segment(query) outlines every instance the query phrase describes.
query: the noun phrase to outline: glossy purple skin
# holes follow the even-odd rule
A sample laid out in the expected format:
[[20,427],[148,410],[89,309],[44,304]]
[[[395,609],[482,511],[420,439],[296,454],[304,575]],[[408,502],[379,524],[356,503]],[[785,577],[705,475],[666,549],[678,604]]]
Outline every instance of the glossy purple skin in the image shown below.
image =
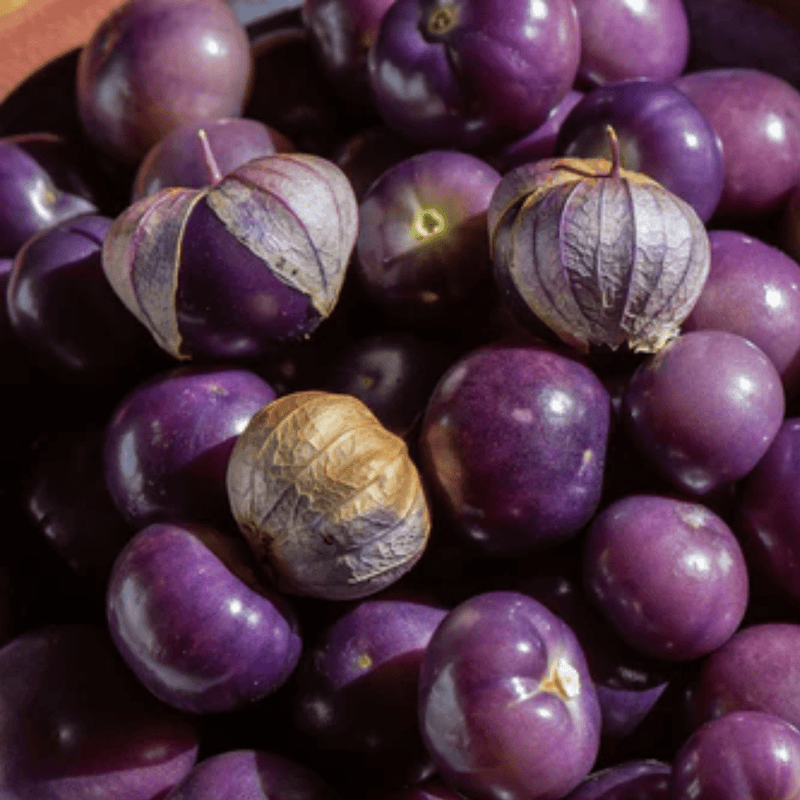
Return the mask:
[[342,95],[352,101],[367,105],[371,102],[370,88],[367,72],[367,52],[377,38],[380,21],[394,0],[304,0],[302,9],[304,23],[311,36],[317,56],[328,78]]
[[182,368],[157,375],[134,389],[120,401],[107,425],[103,451],[105,478],[111,497],[132,529],[137,529],[156,521],[175,519],[202,521],[230,520],[225,481],[227,462],[236,440],[254,413],[276,398],[272,388],[253,372],[239,368],[206,366]]
[[212,529],[206,532],[188,525],[155,523],[140,530],[120,553],[111,572],[106,599],[107,619],[112,638],[128,666],[156,697],[181,710],[200,714],[235,710],[270,694],[287,680],[297,665],[302,645],[295,616],[286,602],[257,584],[244,544]]
[[725,330],[747,338],[759,347],[771,360],[781,375],[787,396],[792,397],[800,388],[800,264],[780,250],[755,238],[735,230],[716,230],[708,232],[711,245],[711,265],[709,275],[695,306],[683,325],[685,331],[708,329]]
[[235,117],[241,115],[251,76],[250,45],[245,30],[227,4],[211,0],[133,0],[119,7],[102,21],[80,53],[77,70],[76,95],[80,120],[88,136],[101,150],[123,161],[135,162],[170,131],[184,123],[221,117]]
[[62,221],[38,233],[23,246],[16,256],[6,293],[6,304],[12,329],[40,358],[44,366],[70,379],[107,383],[145,374],[147,366],[160,365],[159,352],[148,332],[124,306],[111,288],[102,270],[101,247],[112,220],[104,216],[87,214]]
[[743,711],[729,714],[704,725],[689,738],[675,756],[670,800],[797,800],[800,794],[800,731],[780,718],[757,711]]
[[489,553],[504,554],[536,550],[574,536],[591,517],[599,504],[610,418],[610,397],[599,379],[584,364],[545,345],[494,345],[471,352],[449,368],[433,392],[426,411],[421,438],[424,467],[431,486],[443,496],[448,511],[464,534]]
[[579,16],[581,35],[581,58],[578,77],[590,85],[599,85],[632,78],[644,77],[657,81],[671,81],[682,73],[686,65],[690,44],[688,21],[682,0],[645,0],[633,3],[628,0],[573,0]]
[[489,157],[489,161],[495,165],[500,172],[506,172],[517,166],[530,162],[554,156],[556,151],[556,143],[561,126],[572,110],[584,96],[583,92],[571,88],[557,105],[552,108],[545,121],[530,133],[500,149]]
[[800,624],[768,622],[742,628],[724,645],[705,659],[687,697],[688,717],[692,726],[697,727],[710,720],[735,711],[760,711],[778,716],[795,726],[800,726]]
[[524,0],[458,0],[447,5],[430,0],[397,0],[384,15],[375,44],[368,55],[369,76],[376,108],[386,124],[411,139],[429,147],[453,147],[470,150],[485,146],[498,146],[517,139],[543,123],[554,106],[566,95],[575,80],[580,54],[580,35],[577,15],[571,0],[548,0],[534,5]]
[[602,737],[617,740],[632,734],[650,712],[667,686],[672,666],[649,658],[628,646],[592,604],[579,585],[566,578],[553,576],[542,576],[522,582],[520,590],[542,603],[572,628],[582,647],[597,694],[602,716]]
[[783,419],[785,404],[782,382],[776,368],[765,354],[747,339],[725,331],[706,330],[689,332],[678,337],[657,354],[641,364],[632,377],[624,396],[624,421],[633,441],[645,456],[679,489],[696,496],[707,494],[727,483],[741,479],[753,468],[767,450]]
[[400,760],[411,766],[427,759],[418,731],[416,711],[420,664],[433,632],[448,611],[429,599],[394,590],[362,601],[338,616],[305,651],[295,680],[294,724],[315,750],[319,748],[351,763],[384,759],[395,768]]
[[752,562],[782,594],[800,603],[800,419],[792,416],[783,422],[775,438],[764,456],[740,487],[734,525]]
[[[300,339],[314,330],[323,319],[320,313],[313,305],[309,296],[281,280],[253,253],[233,236],[204,199],[193,208],[184,230],[178,286],[177,305],[178,327],[193,356],[212,360],[249,358],[263,355],[266,342]],[[266,298],[266,302],[249,302],[253,297]]]
[[398,163],[382,174],[367,190],[359,205],[359,229],[356,243],[357,273],[370,298],[392,316],[410,324],[439,323],[468,314],[489,295],[491,276],[486,215],[492,195],[501,178],[500,173],[480,158],[454,150],[428,150]]
[[728,640],[742,621],[748,601],[748,572],[743,553],[735,537],[723,520],[701,504],[661,496],[637,495],[617,501],[599,513],[589,526],[583,550],[583,579],[586,592],[608,621],[630,646],[650,656],[671,661],[686,661],[708,654]]
[[592,774],[577,788],[563,800],[669,800],[670,780],[672,770],[669,764],[653,759],[624,762]]
[[716,131],[722,143],[725,179],[717,214],[723,218],[742,220],[763,216],[779,208],[800,178],[800,92],[781,79],[759,70],[742,68],[721,68],[686,74],[674,82],[674,86],[683,92],[698,106]]
[[253,750],[236,750],[214,755],[200,762],[178,786],[164,800],[335,800],[336,794],[321,778],[302,765],[275,753]]
[[399,435],[407,435],[421,417],[433,388],[450,361],[447,350],[412,334],[386,333],[363,338],[338,353],[322,388],[332,392],[352,394],[364,402],[386,428]]
[[108,494],[104,478],[102,464],[102,449],[103,429],[96,425],[84,430],[60,432],[39,451],[25,486],[24,500],[26,511],[46,541],[55,549],[74,572],[89,583],[98,596],[103,596],[114,560],[132,533]]
[[[223,118],[183,124],[168,134],[149,150],[138,166],[132,192],[132,200],[152,194],[165,187],[183,187],[202,188],[211,185],[249,160],[279,152],[288,152],[294,149],[293,145],[282,133],[256,120],[240,118]],[[208,162],[199,132],[204,131],[214,163],[212,167]],[[213,175],[213,167],[219,172],[218,176]]]
[[515,592],[495,591],[473,596],[453,609],[438,627],[426,651],[421,667],[419,713],[421,733],[443,780],[473,800],[557,800],[576,787],[588,774],[599,751],[600,711],[581,648],[571,629],[536,600]]
[[583,157],[610,157],[606,125],[612,125],[619,139],[622,166],[626,169],[646,174],[689,203],[704,222],[711,217],[721,197],[724,177],[722,148],[715,131],[703,114],[686,95],[666,83],[644,79],[632,79],[608,84],[589,91],[562,123],[555,151],[560,155]]
[[133,677],[118,656],[102,627],[91,625],[58,625],[39,629],[17,637],[0,650],[0,748],[3,766],[0,788],[4,800],[71,800],[75,798],[102,797],[111,800],[152,800],[170,790],[190,771],[197,757],[198,735],[191,721],[155,700]]
[[0,226],[0,256],[13,258],[24,243],[35,234],[59,222],[79,215],[97,211],[90,189],[75,159],[75,154],[63,138],[50,134],[26,134],[0,139],[0,206],[3,210]]

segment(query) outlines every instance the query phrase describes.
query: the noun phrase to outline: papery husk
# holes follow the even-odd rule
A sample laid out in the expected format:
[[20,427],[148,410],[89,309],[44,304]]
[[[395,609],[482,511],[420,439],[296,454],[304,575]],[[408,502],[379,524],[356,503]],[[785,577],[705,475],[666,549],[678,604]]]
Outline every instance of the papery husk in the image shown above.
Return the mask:
[[[210,190],[207,199],[210,207],[236,239],[270,266],[276,276],[309,297],[314,307],[325,317],[329,315],[336,303],[341,286],[339,278],[345,271],[356,240],[358,209],[352,187],[343,172],[323,158],[306,154],[275,154],[245,164]],[[319,272],[297,270],[296,264],[304,259],[316,260]],[[295,248],[279,248],[280,241],[301,243]],[[273,223],[279,218],[286,227],[283,231]],[[286,213],[281,218],[275,213],[281,209]],[[328,191],[320,191],[324,184]],[[338,224],[331,225],[332,217]]]
[[181,242],[186,223],[194,207],[204,197],[204,192],[193,189],[167,188],[154,195],[139,200],[125,210],[112,224],[104,240],[102,250],[102,264],[104,272],[112,288],[126,307],[148,330],[161,348],[177,359],[185,359],[190,356],[183,351],[177,316],[177,292]]
[[253,253],[280,280],[308,297],[322,318],[327,317],[337,303],[357,234],[358,206],[347,176],[334,164],[318,156],[303,154],[273,154],[247,163],[211,187],[200,189],[167,188],[135,202],[114,221],[105,239],[102,252],[102,264],[108,281],[127,308],[146,326],[157,343],[177,360],[193,357],[181,334],[178,317],[178,286],[182,267],[181,248],[187,221],[198,202],[205,201],[230,234]]
[[228,464],[227,487],[233,515],[255,554],[279,588],[290,593],[333,599],[353,599],[374,593],[400,577],[418,560],[425,547],[431,523],[421,481],[403,439],[385,429],[364,403],[352,396],[318,391],[306,391],[283,396],[256,413],[238,439]]
[[705,226],[692,207],[649,176],[619,168],[617,162],[598,158],[552,158],[519,167],[505,175],[491,201],[488,218],[493,264],[500,285],[513,301],[520,301],[565,343],[585,352],[595,347],[616,350],[624,345],[636,352],[656,352],[679,333],[681,323],[689,315],[706,281],[710,267],[710,247]]

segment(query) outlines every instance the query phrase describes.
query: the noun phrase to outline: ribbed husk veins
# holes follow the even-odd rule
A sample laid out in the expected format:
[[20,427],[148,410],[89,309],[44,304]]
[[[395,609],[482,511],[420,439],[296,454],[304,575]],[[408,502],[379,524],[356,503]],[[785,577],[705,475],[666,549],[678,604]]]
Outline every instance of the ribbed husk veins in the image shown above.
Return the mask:
[[329,315],[337,302],[357,234],[358,206],[350,182],[337,165],[313,154],[274,154],[248,162],[214,185],[203,189],[165,188],[130,205],[113,223],[105,239],[102,252],[103,269],[113,290],[166,352],[179,359],[192,358],[179,328],[177,300],[184,236],[189,218],[198,203],[204,200],[228,233],[257,257],[269,271],[283,283],[305,295],[322,318]]
[[679,327],[693,307],[706,280],[710,265],[710,249],[706,228],[692,207],[648,176],[622,169],[606,159],[552,158],[521,166],[505,175],[492,198],[488,219],[494,269],[501,288],[519,300],[563,341],[585,352],[594,347],[617,349],[626,344],[633,351],[656,352],[679,333]]
[[237,441],[229,463],[227,478],[228,493],[234,517],[258,558],[279,587],[288,592],[332,599],[352,599],[376,592],[408,571],[425,549],[430,527],[429,512],[420,479],[403,439],[386,430],[363,402],[352,396],[318,391],[305,391],[286,395],[257,412]]

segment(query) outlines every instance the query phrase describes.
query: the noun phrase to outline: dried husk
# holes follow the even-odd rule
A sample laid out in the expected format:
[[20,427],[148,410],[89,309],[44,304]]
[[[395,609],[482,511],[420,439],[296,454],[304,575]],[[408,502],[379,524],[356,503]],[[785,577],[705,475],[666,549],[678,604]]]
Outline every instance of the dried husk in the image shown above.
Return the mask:
[[616,350],[624,345],[636,352],[656,352],[679,333],[680,325],[694,306],[706,280],[710,266],[710,247],[705,226],[692,207],[648,176],[619,168],[617,149],[614,159],[552,158],[521,166],[505,175],[491,201],[488,218],[494,268],[500,287],[516,302],[520,302],[563,341],[584,352],[596,347]]
[[403,439],[385,429],[364,403],[352,396],[319,391],[306,391],[287,395],[267,405],[254,416],[238,439],[228,464],[227,487],[232,513],[258,559],[278,587],[286,592],[330,599],[353,599],[372,594],[393,582],[413,566],[424,550],[430,529],[429,512],[420,479]]
[[158,344],[175,358],[186,359],[193,357],[179,330],[177,299],[183,237],[187,222],[196,204],[204,199],[231,235],[256,255],[277,278],[307,296],[322,318],[328,317],[338,300],[357,233],[358,206],[348,178],[334,163],[313,154],[275,154],[254,160],[234,171],[215,185],[202,189],[167,188],[133,203],[113,223],[103,244],[102,263],[107,279],[126,307],[147,327]]

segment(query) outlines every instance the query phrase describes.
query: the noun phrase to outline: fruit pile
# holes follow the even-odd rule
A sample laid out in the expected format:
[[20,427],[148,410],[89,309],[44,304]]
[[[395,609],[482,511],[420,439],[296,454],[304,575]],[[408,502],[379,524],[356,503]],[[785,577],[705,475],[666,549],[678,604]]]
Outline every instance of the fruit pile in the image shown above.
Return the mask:
[[[0,477],[0,796],[5,800],[715,800],[800,800],[800,123],[799,18],[779,0],[322,0],[266,5],[244,25],[236,0],[125,0],[83,46],[33,75],[0,104],[0,348],[5,406]],[[762,50],[742,44],[743,20],[765,37]]]

